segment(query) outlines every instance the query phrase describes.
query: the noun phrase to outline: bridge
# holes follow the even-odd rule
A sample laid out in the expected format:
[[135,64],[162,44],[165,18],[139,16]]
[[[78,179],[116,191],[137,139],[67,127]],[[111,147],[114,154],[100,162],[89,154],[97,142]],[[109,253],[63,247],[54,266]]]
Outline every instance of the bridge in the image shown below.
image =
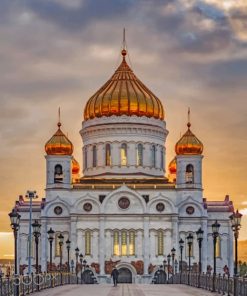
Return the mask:
[[0,277],[0,296],[24,296],[29,294],[44,296],[61,296],[65,295],[72,296],[95,296],[153,296],[169,295],[188,296],[202,296],[215,295],[238,296],[247,296],[247,279],[237,277],[233,278],[229,276],[219,274],[216,276],[209,274],[189,273],[175,274],[168,279],[161,277],[159,273],[150,284],[128,284],[126,283],[120,284],[116,287],[113,287],[112,283],[104,284],[98,284],[97,279],[92,272],[86,273],[84,277],[77,277],[75,273],[61,273],[43,273],[20,276],[4,277]]

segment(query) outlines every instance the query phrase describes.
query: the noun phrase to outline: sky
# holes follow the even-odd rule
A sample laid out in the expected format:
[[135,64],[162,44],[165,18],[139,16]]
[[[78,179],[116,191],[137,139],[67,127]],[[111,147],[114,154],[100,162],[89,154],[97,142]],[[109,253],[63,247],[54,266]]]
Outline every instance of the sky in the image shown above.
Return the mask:
[[[169,135],[166,143],[168,164],[174,155],[174,146],[181,134],[186,131],[187,109],[191,109],[191,129],[204,144],[203,175],[204,197],[210,200],[223,200],[227,193],[234,202],[235,208],[240,208],[245,215],[240,236],[242,240],[247,239],[247,191],[246,186],[247,144],[247,0],[107,0],[27,0],[19,1],[0,0],[0,168],[0,240],[7,236],[10,231],[8,214],[20,194],[24,196],[28,189],[36,189],[40,198],[44,197],[45,171],[44,145],[56,130],[58,107],[61,107],[62,130],[68,135],[75,148],[74,155],[81,165],[81,153],[82,143],[79,132],[83,118],[83,110],[86,102],[111,76],[121,60],[122,32],[125,26],[129,58],[129,62],[135,73],[162,101],[166,113],[165,118]],[[0,246],[0,258],[8,254]]]

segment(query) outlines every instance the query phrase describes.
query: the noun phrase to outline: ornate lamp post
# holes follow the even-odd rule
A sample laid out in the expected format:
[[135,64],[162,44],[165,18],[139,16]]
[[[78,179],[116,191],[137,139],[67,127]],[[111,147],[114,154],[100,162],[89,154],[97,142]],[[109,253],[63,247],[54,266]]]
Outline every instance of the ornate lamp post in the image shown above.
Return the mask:
[[215,292],[215,288],[216,272],[216,247],[217,239],[219,235],[219,231],[220,225],[217,221],[216,219],[215,223],[212,224],[212,228],[213,244],[213,250],[214,260],[214,264],[213,281],[213,285],[212,292]]
[[74,261],[75,260],[71,259],[71,263],[70,263],[72,275],[74,272]]
[[183,258],[182,259],[183,255],[184,242],[182,238],[179,240],[180,256],[180,283],[181,285],[182,277],[182,270],[183,272],[182,268]]
[[83,266],[85,271],[87,262],[84,258],[83,262]]
[[68,263],[68,272],[70,272],[70,247],[71,241],[68,239],[67,238],[66,245],[67,249]]
[[198,244],[199,246],[199,268],[198,283],[198,287],[200,287],[200,275],[202,271],[201,264],[202,266],[201,259],[201,251],[202,247],[203,235],[204,232],[201,228],[201,226],[197,232],[196,232]]
[[79,258],[81,266],[81,285],[82,283],[82,269],[83,257],[82,252],[79,256]]
[[235,241],[235,257],[234,274],[234,295],[237,295],[237,291],[236,290],[237,286],[238,268],[238,243],[239,231],[241,226],[241,222],[242,214],[238,212],[238,209],[237,211],[233,213],[230,217],[230,220],[232,225],[232,229],[234,233]]
[[[33,224],[32,222],[33,232],[33,234],[35,238],[36,255],[36,274],[39,274],[39,252],[38,254],[39,246],[38,248],[39,242],[39,238],[41,233],[40,232],[41,224],[37,221],[39,220],[35,220]],[[37,289],[39,292],[39,278],[37,275]]]
[[[14,243],[15,261],[15,275],[16,277],[18,273],[17,262],[17,236],[19,228],[20,219],[21,217],[19,213],[18,213],[16,209],[13,209],[12,212],[9,213],[9,217],[10,217],[11,224],[10,224],[14,234]],[[19,295],[19,289],[18,282],[15,286],[15,289],[16,295]]]
[[55,233],[53,229],[51,227],[47,232],[48,236],[48,240],[50,245],[50,261],[49,266],[50,264],[49,268],[49,272],[53,271],[52,270],[52,245],[54,238],[54,233]]
[[62,286],[62,248],[64,240],[64,237],[61,232],[58,237],[59,241],[60,258],[60,282]]
[[178,264],[178,262],[176,258],[175,260],[175,264],[174,262],[175,268],[175,274],[177,274]]
[[191,265],[191,251],[193,243],[193,235],[190,233],[187,237],[187,241],[189,253],[189,270],[188,283],[190,286],[190,281]]
[[169,283],[170,269],[170,264],[171,256],[169,253],[167,256],[168,270],[168,278],[167,282]]
[[39,272],[39,261],[38,263],[39,256],[38,252],[39,238],[41,233],[40,232],[41,224],[37,221],[39,220],[35,220],[33,224],[32,222],[33,232],[33,234],[35,238],[36,254],[36,274],[40,273]]
[[175,267],[174,264],[175,257],[176,249],[173,247],[171,251],[172,256],[171,254],[172,258],[172,282],[173,284],[174,270]]
[[78,246],[75,250],[76,262],[76,271],[77,285],[78,283],[78,266],[79,262],[78,261],[79,253],[79,249]]
[[29,229],[28,246],[28,274],[31,275],[31,266],[32,266],[31,262],[32,256],[31,258],[32,250],[32,216],[32,203],[33,199],[37,199],[38,197],[38,196],[35,191],[28,190],[25,196],[26,198],[30,200],[29,209]]

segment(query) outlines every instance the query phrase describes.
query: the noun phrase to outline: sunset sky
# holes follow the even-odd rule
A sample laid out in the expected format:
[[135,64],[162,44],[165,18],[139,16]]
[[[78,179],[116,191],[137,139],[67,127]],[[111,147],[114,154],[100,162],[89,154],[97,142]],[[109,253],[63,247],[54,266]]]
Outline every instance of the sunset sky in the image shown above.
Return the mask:
[[191,108],[191,129],[204,144],[203,176],[204,188],[204,197],[211,200],[223,200],[227,193],[234,202],[235,208],[239,208],[244,214],[241,240],[247,239],[247,191],[246,187],[247,149],[247,0],[241,0],[96,0],[28,0],[18,1],[0,0],[0,168],[0,258],[11,258],[12,249],[8,214],[20,194],[24,195],[28,189],[35,189],[40,197],[44,197],[45,173],[44,144],[56,130],[58,106],[61,107],[62,130],[67,133],[75,148],[75,157],[81,163],[81,154],[82,142],[79,133],[86,101],[111,76],[121,60],[122,31],[125,26],[130,65],[135,73],[162,101],[166,114],[165,118],[169,132],[167,143],[167,165],[174,155],[174,146],[181,133],[185,133],[187,120],[187,108]]

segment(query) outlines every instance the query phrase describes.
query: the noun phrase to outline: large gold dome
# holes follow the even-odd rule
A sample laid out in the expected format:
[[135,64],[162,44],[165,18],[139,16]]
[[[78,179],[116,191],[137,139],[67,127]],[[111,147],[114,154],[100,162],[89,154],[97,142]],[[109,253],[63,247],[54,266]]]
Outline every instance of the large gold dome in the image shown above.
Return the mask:
[[61,125],[60,121],[58,124],[58,129],[54,135],[51,138],[45,145],[45,150],[48,156],[49,155],[72,155],[73,151],[73,145],[71,142],[60,129]]
[[137,78],[127,63],[125,58],[127,51],[123,48],[122,53],[123,58],[122,62],[111,78],[89,99],[84,110],[84,119],[86,120],[104,116],[108,117],[114,115],[118,116],[125,115],[131,116],[131,115],[152,117],[163,120],[164,118],[164,109],[159,99]]
[[187,125],[188,126],[188,130],[186,132],[176,144],[175,149],[176,154],[179,155],[198,155],[202,154],[203,150],[203,145],[201,141],[191,132],[190,127],[191,125],[189,121]]

